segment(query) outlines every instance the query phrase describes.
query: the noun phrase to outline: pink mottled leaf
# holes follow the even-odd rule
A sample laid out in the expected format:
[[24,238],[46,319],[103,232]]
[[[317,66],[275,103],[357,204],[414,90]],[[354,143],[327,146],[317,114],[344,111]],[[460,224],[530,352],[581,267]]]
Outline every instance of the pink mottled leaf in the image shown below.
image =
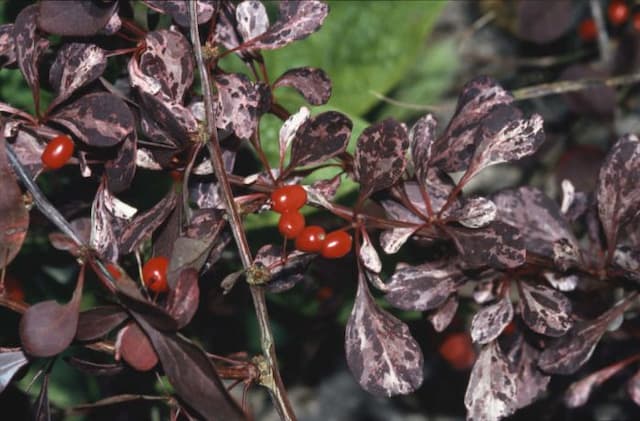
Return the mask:
[[332,91],[332,83],[328,76],[322,69],[309,67],[302,67],[288,70],[277,79],[273,85],[274,88],[283,87],[291,87],[300,93],[309,104],[314,105],[322,105],[328,102]]
[[520,294],[520,313],[525,323],[534,331],[541,334],[554,337],[562,336],[572,327],[573,321],[571,318],[571,303],[567,297],[558,291],[542,284],[534,284],[524,281],[518,283]]
[[424,189],[428,188],[428,184],[427,179],[430,167],[431,153],[432,145],[436,137],[436,130],[437,122],[432,114],[427,114],[419,119],[412,127],[409,133],[409,137],[412,160],[415,170],[417,180]]
[[508,358],[512,365],[517,371],[515,377],[517,394],[515,404],[517,408],[522,408],[529,405],[542,397],[547,388],[550,377],[541,372],[537,365],[537,362],[540,352],[536,349],[525,342],[523,337],[519,336],[515,344],[509,352]]
[[38,27],[44,31],[53,34],[65,36],[92,36],[98,34],[108,24],[118,7],[118,2],[114,1],[100,2],[76,0],[42,0],[39,5]]
[[457,311],[459,303],[457,296],[458,295],[452,294],[441,306],[433,311],[428,315],[428,319],[436,332],[443,332],[451,323]]
[[447,229],[451,236],[457,249],[469,267],[479,267],[488,266],[499,269],[518,267],[526,262],[526,253],[523,237],[517,229],[498,220],[483,228],[475,229],[452,227]]
[[587,376],[571,384],[565,393],[563,399],[566,406],[570,408],[575,408],[584,405],[588,400],[593,390],[626,367],[626,364],[622,363],[614,363]]
[[289,167],[295,167],[322,163],[346,150],[350,138],[353,125],[350,119],[341,113],[333,111],[329,111],[310,118],[300,125],[291,144],[291,157]]
[[496,339],[513,319],[513,307],[509,298],[505,296],[493,304],[481,308],[474,316],[471,322],[471,336],[473,341],[482,344],[486,344]]
[[258,36],[266,32],[269,26],[269,19],[264,5],[260,1],[254,0],[244,0],[236,6],[236,14],[237,28],[243,39],[247,40]]
[[[184,0],[143,0],[144,3],[150,8],[161,13],[170,15],[177,24],[183,27],[189,27],[190,25],[188,6],[188,2]],[[197,0],[197,6],[196,11],[198,24],[203,24],[210,20],[213,15],[215,9],[212,1],[208,0]]]
[[218,91],[217,109],[218,109],[216,125],[220,129],[234,132],[240,139],[247,139],[253,134],[257,127],[258,121],[258,114],[260,102],[260,92],[256,84],[252,83],[245,75],[234,73],[231,74],[217,75],[215,81]]
[[13,37],[15,41],[16,54],[19,67],[32,92],[36,109],[39,109],[40,90],[40,86],[38,64],[43,54],[47,49],[49,45],[49,41],[39,36],[36,31],[37,27],[36,21],[39,15],[39,5],[35,4],[23,9],[18,15],[13,26]]

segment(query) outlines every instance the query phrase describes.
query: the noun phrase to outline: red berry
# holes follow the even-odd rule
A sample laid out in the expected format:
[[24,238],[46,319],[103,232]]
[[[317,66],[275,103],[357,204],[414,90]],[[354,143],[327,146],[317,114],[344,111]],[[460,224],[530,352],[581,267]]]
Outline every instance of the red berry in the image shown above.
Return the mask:
[[282,213],[300,209],[307,202],[307,195],[305,189],[299,185],[287,185],[273,191],[271,195],[272,204],[272,208],[275,212]]
[[311,252],[316,253],[321,251],[323,246],[324,241],[326,236],[325,230],[321,227],[312,225],[304,228],[300,234],[296,237],[295,244],[296,249],[300,251],[307,252]]
[[12,301],[24,301],[25,295],[24,291],[21,284],[17,279],[12,276],[7,274],[4,281],[4,295]]
[[579,27],[579,32],[580,38],[584,41],[592,41],[596,39],[597,35],[597,28],[594,20],[590,18],[582,21]]
[[468,334],[460,332],[448,335],[439,347],[439,353],[452,367],[458,370],[464,370],[470,368],[474,363],[476,355],[472,343],[471,339]]
[[51,169],[57,169],[63,167],[69,160],[73,154],[74,150],[74,142],[69,136],[61,135],[50,140],[42,154],[41,159],[45,167]]
[[166,257],[158,256],[148,260],[143,267],[142,272],[144,284],[151,290],[157,293],[160,293],[168,291],[167,272],[169,261]]
[[618,26],[626,22],[629,17],[629,8],[623,1],[619,0],[614,0],[610,2],[607,10],[610,23],[616,26]]
[[107,271],[110,273],[115,280],[119,280],[122,275],[120,271],[117,266],[111,263],[108,263],[106,266]]
[[305,220],[302,214],[296,210],[295,210],[281,214],[278,225],[279,232],[286,238],[289,239],[293,239],[297,237],[303,230],[305,226]]
[[635,32],[639,32],[640,34],[640,12],[637,12],[636,14],[635,12],[632,18],[632,26]]
[[332,259],[336,258],[340,258],[348,254],[352,246],[352,237],[347,233],[343,231],[334,231],[326,235],[321,252],[323,257]]

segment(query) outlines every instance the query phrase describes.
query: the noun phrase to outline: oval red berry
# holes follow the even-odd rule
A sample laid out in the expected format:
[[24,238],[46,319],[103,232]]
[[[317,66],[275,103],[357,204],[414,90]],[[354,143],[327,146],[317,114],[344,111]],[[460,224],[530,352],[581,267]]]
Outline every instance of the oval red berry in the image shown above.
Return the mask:
[[306,189],[299,185],[287,185],[273,191],[271,195],[272,205],[272,209],[276,212],[283,213],[300,209],[306,203],[307,199]]
[[322,227],[313,225],[304,228],[296,238],[295,242],[295,246],[297,250],[305,252],[316,253],[321,251],[325,240],[326,235],[325,231]]
[[334,231],[326,235],[321,252],[322,256],[326,258],[340,258],[348,254],[352,246],[352,236],[343,231]]
[[59,169],[65,165],[73,155],[75,147],[73,140],[69,136],[61,135],[50,140],[43,152],[41,156],[41,159],[44,166],[49,169]]
[[618,26],[624,23],[628,20],[629,16],[629,8],[623,1],[617,0],[613,0],[609,5],[607,10],[610,23],[616,26]]
[[597,28],[594,20],[590,18],[582,21],[579,27],[579,32],[580,38],[584,41],[592,41],[596,39],[597,35]]
[[169,260],[165,257],[161,256],[157,256],[148,260],[143,267],[142,271],[143,281],[147,288],[157,293],[168,292],[167,272],[169,264]]
[[297,237],[303,230],[305,226],[305,220],[301,213],[295,210],[288,212],[282,214],[279,220],[278,227],[279,231],[285,238],[289,239],[293,239]]

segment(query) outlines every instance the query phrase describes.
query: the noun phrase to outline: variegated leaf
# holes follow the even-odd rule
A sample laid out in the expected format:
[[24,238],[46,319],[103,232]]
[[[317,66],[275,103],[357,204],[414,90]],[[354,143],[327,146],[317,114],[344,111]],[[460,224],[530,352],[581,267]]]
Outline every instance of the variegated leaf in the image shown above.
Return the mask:
[[[183,27],[189,27],[190,25],[188,6],[188,2],[183,0],[142,0],[148,7],[161,13],[169,14],[177,24]],[[214,5],[209,0],[197,0],[196,6],[197,20],[198,24],[203,24],[210,20],[214,12]]]
[[437,122],[432,114],[427,114],[419,119],[412,127],[409,132],[409,138],[411,154],[417,180],[424,189],[428,188],[427,178],[431,156],[431,151],[432,145],[436,137],[436,128]]
[[471,322],[471,336],[473,341],[481,344],[485,344],[494,340],[501,334],[504,329],[513,319],[513,307],[509,298],[505,296],[495,303],[484,307],[475,314]]
[[256,37],[266,32],[269,26],[269,19],[265,7],[260,1],[254,0],[244,0],[236,6],[236,14],[237,28],[244,40],[247,40]]
[[469,198],[460,209],[453,211],[448,217],[455,220],[462,225],[468,228],[481,228],[493,222],[497,213],[496,205],[489,199],[481,197]]
[[570,408],[575,408],[584,405],[588,400],[593,390],[626,367],[626,364],[621,364],[619,363],[610,365],[591,374],[577,381],[572,383],[566,391],[563,398],[565,405]]
[[379,256],[372,243],[365,228],[361,230],[362,238],[362,243],[360,247],[359,257],[365,267],[369,270],[375,273],[380,273],[382,267],[382,263]]
[[279,144],[280,164],[282,165],[285,157],[286,151],[296,135],[299,128],[309,119],[310,115],[309,109],[305,107],[301,107],[298,112],[291,115],[283,124],[279,132]]
[[517,393],[516,398],[515,407],[519,409],[529,405],[542,397],[547,388],[548,384],[550,380],[550,376],[544,375],[537,366],[537,362],[540,352],[526,342],[522,336],[518,336],[516,343],[509,352],[508,357],[511,365],[517,369],[515,377]]
[[481,267],[488,266],[499,269],[518,267],[526,262],[526,252],[523,237],[517,229],[498,220],[483,228],[477,229],[450,227],[446,230],[451,236],[458,251],[464,258],[465,264],[471,267]]
[[518,283],[520,294],[520,313],[525,323],[534,331],[541,334],[554,337],[562,336],[572,327],[573,321],[571,318],[571,304],[568,298],[558,291],[541,284],[534,284],[524,281]]
[[350,370],[364,389],[373,394],[381,396],[391,396],[410,393],[416,390],[421,384],[423,380],[423,356],[419,346],[409,331],[408,326],[376,305],[368,289],[364,274],[359,274],[358,290],[353,309],[346,328],[345,337],[345,345],[347,360]]
[[345,151],[348,145],[353,124],[349,118],[343,114],[335,111],[328,111],[307,119],[298,129],[295,134],[291,147],[291,157],[289,165],[290,168],[315,164],[322,163],[333,157],[334,157]]
[[435,309],[432,313],[428,315],[428,319],[431,324],[436,332],[442,332],[449,326],[453,319],[455,315],[458,308],[459,302],[456,294],[452,294],[439,308]]
[[245,75],[234,73],[217,75],[215,81],[218,90],[217,111],[217,119],[216,123],[217,127],[223,130],[232,131],[241,139],[247,139],[253,134],[257,127],[258,121],[258,111],[260,103],[260,93],[256,85],[249,80]]
[[48,33],[64,36],[93,36],[103,31],[114,15],[117,15],[118,2],[97,2],[78,0],[44,0],[38,3],[39,8],[38,25],[39,29]]
[[309,104],[314,105],[322,105],[328,102],[332,92],[332,83],[328,76],[322,69],[309,67],[303,67],[289,70],[279,77],[273,85],[274,88],[283,87],[291,87],[300,93]]
[[380,236],[380,243],[383,250],[386,254],[393,254],[397,253],[400,249],[416,231],[418,227],[411,227],[407,228],[397,228],[383,231]]
[[465,395],[464,402],[467,409],[467,419],[478,421],[497,421],[515,412],[517,395],[516,372],[501,350],[497,342],[491,342],[482,349],[473,367]]

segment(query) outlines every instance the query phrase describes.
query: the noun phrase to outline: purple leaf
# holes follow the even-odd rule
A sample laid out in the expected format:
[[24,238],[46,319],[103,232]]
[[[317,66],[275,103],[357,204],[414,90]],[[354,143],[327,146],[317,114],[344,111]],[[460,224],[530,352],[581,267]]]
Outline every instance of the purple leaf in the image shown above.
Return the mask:
[[406,164],[406,152],[408,145],[408,137],[405,126],[390,118],[365,129],[358,139],[354,162],[355,177],[360,184],[360,199],[366,198],[375,192],[392,186],[397,181],[404,171]]
[[150,340],[159,358],[166,376],[180,398],[196,411],[205,419],[215,418],[227,421],[244,420],[245,416],[242,410],[228,393],[209,359],[201,348],[173,334],[165,334],[158,331],[148,324],[144,318],[134,312],[136,319]]
[[0,26],[0,67],[6,67],[11,65],[15,63],[17,58],[16,53],[14,33],[14,24],[4,24]]
[[0,193],[0,236],[0,269],[4,269],[15,257],[19,252],[26,237],[29,224],[29,213],[24,203],[21,190],[16,181],[14,173],[8,162],[5,148],[9,147],[5,141],[4,134],[0,131]]
[[151,343],[148,338],[138,325],[134,322],[131,322],[122,328],[118,334],[115,346],[117,361],[120,357],[136,370],[141,371],[147,371],[152,369],[158,362],[158,357]]
[[[231,2],[223,2],[220,6],[220,10],[216,24],[215,31],[215,41],[225,47],[226,49],[231,50],[239,46],[242,40],[238,28],[235,10],[235,4]],[[242,58],[244,54],[241,52],[237,52]]]
[[595,319],[576,323],[568,333],[556,340],[541,353],[538,363],[539,367],[546,372],[554,374],[573,374],[590,358],[596,346],[606,331],[608,326],[626,310],[633,302],[635,295],[632,295],[621,302]]
[[482,121],[497,107],[503,107],[513,102],[513,96],[506,91],[494,80],[486,76],[482,76],[472,80],[465,85],[459,97],[455,113],[443,135],[434,142],[431,153],[432,157],[431,162],[436,166],[448,172],[462,171],[466,169],[475,149],[476,140]]
[[70,130],[76,137],[90,146],[103,147],[110,147],[120,142],[134,130],[135,123],[133,115],[124,101],[113,94],[100,92],[86,95],[66,106],[50,116],[51,121],[58,123]]
[[466,200],[461,208],[453,210],[448,217],[466,227],[475,229],[484,227],[494,221],[497,213],[497,208],[494,202],[484,197],[475,197]]
[[236,8],[236,14],[237,28],[243,39],[247,40],[258,36],[266,32],[269,26],[269,19],[265,7],[260,1],[252,0],[246,0],[238,4]]
[[300,166],[322,163],[333,157],[334,157],[345,151],[348,145],[353,125],[350,119],[343,114],[333,111],[328,111],[312,117],[301,124],[296,133],[291,146],[291,157],[289,167],[294,168]]
[[94,376],[108,376],[120,373],[126,367],[121,363],[97,363],[72,356],[69,358],[65,358],[66,362],[73,367],[87,374]]
[[178,321],[178,329],[185,327],[192,319],[198,308],[199,300],[198,271],[194,269],[185,269],[180,273],[175,288],[171,289],[168,294],[166,307],[168,312]]
[[171,188],[167,195],[150,209],[143,213],[135,216],[129,223],[124,226],[120,235],[117,240],[119,244],[121,254],[127,254],[133,252],[141,243],[145,238],[149,236],[165,221],[176,206],[177,196],[175,189]]
[[380,243],[383,250],[386,254],[393,254],[397,253],[400,249],[408,240],[419,228],[419,225],[414,227],[402,228],[398,228],[386,230],[381,233],[380,238]]
[[451,261],[435,261],[416,266],[406,266],[396,270],[387,284],[388,292],[384,298],[395,307],[405,310],[425,311],[434,309],[444,304],[450,295],[454,293],[467,279],[455,262]]
[[287,149],[296,136],[298,130],[305,122],[309,120],[310,114],[309,109],[305,107],[301,107],[299,111],[291,115],[283,124],[279,132],[279,147],[280,167],[283,164]]
[[[188,2],[183,0],[143,0],[144,3],[150,8],[158,12],[170,15],[177,24],[183,27],[190,27],[190,21],[188,9]],[[198,24],[203,24],[210,20],[214,12],[214,4],[209,0],[195,0],[197,1],[196,5],[197,19]]]
[[[144,133],[155,142],[169,149],[175,149],[175,145],[188,145],[198,130],[198,122],[190,109],[174,101],[165,101],[143,91],[139,91],[144,108],[142,115],[141,127]],[[170,150],[171,156],[175,152]]]
[[612,252],[615,246],[619,228],[628,221],[636,214],[638,204],[640,200],[640,140],[634,135],[625,135],[618,140],[609,152],[600,170],[597,190],[598,210],[601,222],[606,236],[609,248]]
[[273,88],[284,87],[291,87],[300,93],[309,104],[314,105],[322,105],[327,103],[332,93],[332,83],[328,76],[322,69],[310,67],[303,67],[288,70],[273,83]]
[[430,167],[431,151],[432,145],[436,137],[436,130],[437,122],[432,114],[427,114],[419,119],[412,127],[409,133],[409,137],[412,159],[415,170],[416,178],[423,189],[428,189],[427,179]]
[[52,109],[57,105],[61,103],[71,96],[79,88],[95,80],[101,76],[106,68],[107,62],[104,50],[93,44],[73,43],[69,43],[64,45],[58,52],[55,60],[51,67],[49,74],[49,80],[57,95],[48,108]]
[[25,355],[19,347],[15,349],[0,349],[0,394],[4,391],[11,381],[11,380],[16,373],[29,362]]
[[517,10],[517,32],[521,39],[539,44],[547,43],[555,40],[559,38],[569,30],[574,22],[573,15],[573,5],[571,0],[557,0],[553,2],[535,1],[526,1],[518,2],[516,6]]
[[588,400],[593,390],[626,367],[626,364],[615,363],[597,371],[571,384],[565,393],[563,399],[566,406],[570,408],[575,408],[584,405]]
[[509,298],[505,296],[493,304],[482,308],[475,314],[471,322],[471,335],[473,342],[481,344],[486,344],[497,339],[504,329],[513,319],[513,307]]
[[447,299],[440,307],[436,309],[428,315],[428,319],[431,324],[436,332],[442,332],[449,326],[453,319],[457,311],[459,303],[458,300],[457,295],[451,294]]
[[97,254],[107,261],[117,261],[119,254],[119,235],[124,221],[132,216],[136,210],[123,203],[113,196],[106,186],[106,182],[101,182],[93,202],[91,212],[91,231],[89,244],[95,250]]
[[241,139],[248,139],[255,132],[258,122],[258,110],[260,103],[260,93],[256,84],[252,83],[246,75],[235,73],[223,74],[215,76],[215,82],[218,90],[217,111],[217,119],[216,124],[218,128],[223,130],[232,131]]
[[84,282],[84,266],[80,272],[72,298],[68,303],[61,305],[53,300],[43,301],[29,307],[22,316],[19,326],[19,332],[23,348],[28,354],[38,357],[49,357],[58,354],[66,349],[74,339],[78,323],[79,309]]
[[297,251],[290,252],[287,257],[285,265],[282,258],[283,253],[280,246],[272,245],[265,245],[257,252],[254,262],[257,266],[268,269],[270,275],[270,279],[266,286],[267,290],[274,293],[283,292],[292,288],[298,283],[303,280],[302,274],[309,264],[316,257],[312,254],[308,254]]
[[517,267],[525,263],[526,255],[523,238],[519,231],[513,227],[499,221],[495,221],[488,226],[480,229],[472,229],[453,227],[448,227],[447,230],[450,234],[459,253],[463,256],[466,265],[470,267],[478,267],[489,266],[497,269],[512,268]]
[[[41,157],[45,147],[45,144],[39,141],[37,135],[25,130],[19,129],[11,146],[12,150],[16,155],[27,172],[33,177],[43,168],[43,165]],[[8,121],[7,126],[12,123]]]
[[497,219],[518,229],[522,234],[523,240],[527,250],[548,257],[554,258],[554,243],[561,240],[567,240],[566,246],[575,251],[571,254],[579,254],[579,247],[568,222],[555,202],[547,197],[544,193],[535,187],[524,186],[517,189],[501,191],[491,198],[496,205],[498,210]]
[[518,369],[515,376],[517,393],[515,405],[516,408],[522,408],[529,405],[540,398],[547,389],[550,377],[543,374],[538,368],[537,363],[540,352],[525,342],[522,336],[519,336],[516,343],[510,351],[508,356],[512,366]]
[[23,9],[16,18],[13,29],[17,59],[21,71],[32,91],[35,105],[37,111],[39,109],[40,89],[38,63],[43,54],[47,49],[49,45],[49,41],[39,36],[36,32],[36,20],[38,19],[39,9],[38,5],[34,4]]
[[467,419],[488,421],[493,420],[499,420],[513,413],[516,408],[517,391],[516,384],[516,371],[501,350],[497,342],[491,342],[482,349],[473,367],[465,395],[464,402],[467,409]]
[[117,156],[112,160],[107,161],[104,166],[107,185],[110,191],[117,194],[127,189],[130,185],[135,175],[136,170],[137,142],[136,132],[132,131],[125,139],[119,147]]
[[534,331],[541,334],[554,337],[562,336],[572,327],[573,321],[571,318],[571,304],[568,298],[558,291],[541,284],[534,284],[524,281],[518,282],[520,297],[520,313],[525,323]]
[[75,338],[80,341],[90,341],[102,338],[129,318],[128,314],[119,306],[112,305],[97,307],[84,311],[80,313]]
[[407,326],[402,322],[390,314],[380,309],[375,303],[369,291],[363,273],[359,277],[358,290],[352,312],[347,324],[345,335],[345,345],[347,360],[350,370],[363,388],[374,395],[387,396],[412,393],[423,383],[423,356],[418,344],[411,335]]
[[118,2],[99,2],[76,0],[44,0],[39,3],[38,27],[42,30],[51,34],[66,36],[90,36],[97,35],[107,24],[115,13],[118,7]]
[[[145,48],[139,59],[139,66],[142,73],[153,80],[159,89],[158,98],[168,102],[173,101],[182,104],[186,92],[193,83],[195,62],[190,43],[184,35],[176,30],[162,30],[149,32],[145,38]],[[156,94],[146,90],[144,91],[151,94]]]
[[360,259],[362,263],[366,269],[375,273],[379,273],[382,269],[382,263],[378,254],[370,239],[366,229],[361,229],[362,239],[362,243],[358,254]]
[[251,40],[245,40],[247,48],[268,50],[280,48],[297,40],[304,39],[319,29],[327,15],[329,9],[328,5],[317,0],[307,0],[303,1],[293,0],[288,0],[280,2],[280,15],[278,20],[263,34]]
[[[435,167],[428,169],[424,183],[427,187],[422,187],[417,182],[408,181],[404,183],[404,189],[408,199],[414,207],[420,211],[423,215],[428,216],[429,212],[426,206],[426,200],[428,199],[431,208],[432,214],[437,214],[445,204],[450,194],[454,187],[454,183],[450,176]],[[443,215],[444,218],[449,217],[452,213],[459,212],[460,202],[456,199],[450,203]],[[427,195],[423,195],[423,189],[426,194]]]

